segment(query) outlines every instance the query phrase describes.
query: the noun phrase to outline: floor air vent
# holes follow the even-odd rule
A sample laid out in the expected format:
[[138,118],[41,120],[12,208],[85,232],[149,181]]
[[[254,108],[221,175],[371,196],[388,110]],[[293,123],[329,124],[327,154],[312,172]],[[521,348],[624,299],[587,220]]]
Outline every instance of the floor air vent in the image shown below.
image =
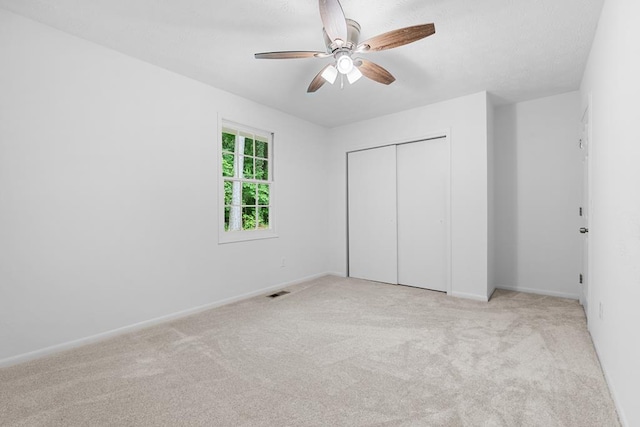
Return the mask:
[[267,296],[270,298],[275,298],[291,293],[288,291],[282,291],[275,293]]

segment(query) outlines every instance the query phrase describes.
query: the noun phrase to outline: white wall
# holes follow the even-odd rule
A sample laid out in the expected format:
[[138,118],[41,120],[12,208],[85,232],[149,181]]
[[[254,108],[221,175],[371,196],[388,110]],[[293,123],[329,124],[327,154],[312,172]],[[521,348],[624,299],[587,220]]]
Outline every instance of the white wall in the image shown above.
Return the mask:
[[581,271],[581,245],[579,208],[582,202],[582,155],[579,147],[580,129],[579,92],[565,94],[496,108],[495,162],[496,276],[497,287],[572,298],[579,298],[579,275]]
[[[591,119],[591,179],[590,254],[591,270],[589,304],[589,327],[604,370],[624,424],[630,426],[640,425],[640,331],[640,310],[637,305],[640,299],[640,139],[638,135],[640,88],[640,28],[636,22],[640,12],[640,3],[636,0],[606,0],[581,88],[583,107],[587,106],[589,97],[592,96]],[[603,309],[601,318],[598,313],[601,304]]]
[[333,129],[329,133],[330,148],[329,171],[327,176],[329,187],[329,214],[330,270],[345,275],[347,270],[346,259],[347,236],[346,227],[346,153],[353,150],[400,142],[414,141],[441,131],[450,131],[452,166],[451,176],[452,194],[451,208],[452,244],[452,286],[454,295],[486,300],[488,296],[487,278],[488,248],[487,177],[487,94],[484,92]]
[[[326,153],[324,129],[4,11],[0,10],[0,251],[0,364],[12,363],[29,353],[119,328],[326,272],[326,266]],[[275,132],[276,182],[278,193],[278,239],[218,245],[217,229],[217,114],[230,119]],[[286,267],[280,268],[281,257],[286,258]]]

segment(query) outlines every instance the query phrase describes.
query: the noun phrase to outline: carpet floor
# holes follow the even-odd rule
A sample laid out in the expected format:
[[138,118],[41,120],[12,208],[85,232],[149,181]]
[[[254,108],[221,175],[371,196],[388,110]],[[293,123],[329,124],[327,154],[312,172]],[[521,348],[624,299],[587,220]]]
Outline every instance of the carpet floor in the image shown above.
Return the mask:
[[329,276],[287,288],[290,293],[277,298],[257,297],[24,364],[0,370],[0,425],[7,426],[190,426],[619,426],[618,418],[589,335],[581,305],[572,300],[497,290],[489,303],[452,298],[440,293],[411,288]]

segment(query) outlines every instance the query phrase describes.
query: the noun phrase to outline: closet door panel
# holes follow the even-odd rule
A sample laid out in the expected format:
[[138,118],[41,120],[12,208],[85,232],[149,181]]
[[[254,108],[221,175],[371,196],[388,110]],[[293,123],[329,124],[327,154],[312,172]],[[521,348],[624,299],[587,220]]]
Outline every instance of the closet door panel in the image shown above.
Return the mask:
[[397,159],[398,277],[398,284],[408,285],[447,292],[449,278],[448,269],[448,240],[447,229],[448,213],[447,204],[449,156],[445,138],[399,145],[397,149]]
[[396,182],[396,146],[390,146],[348,153],[348,206],[349,276],[376,281],[397,284],[397,259]]

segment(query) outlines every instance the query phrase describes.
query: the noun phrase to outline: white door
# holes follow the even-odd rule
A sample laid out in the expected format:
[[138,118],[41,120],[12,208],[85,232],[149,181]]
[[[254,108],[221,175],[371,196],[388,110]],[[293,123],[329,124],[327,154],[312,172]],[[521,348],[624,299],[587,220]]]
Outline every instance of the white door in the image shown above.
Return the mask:
[[448,188],[449,154],[445,138],[437,139],[397,145],[397,198],[398,220],[398,284],[413,286],[446,292],[448,288],[449,273],[448,259]]
[[588,229],[589,225],[589,112],[586,110],[582,123],[582,135],[580,144],[583,154],[583,200],[580,214],[582,219],[580,231],[583,237],[582,242],[582,268],[581,279],[582,291],[580,295],[580,301],[588,318],[589,314],[588,307],[588,301],[589,289],[588,285],[589,275],[588,259],[589,249]]
[[397,284],[397,234],[396,211],[396,146],[389,146],[380,148],[348,153],[348,212],[349,276],[376,281]]

